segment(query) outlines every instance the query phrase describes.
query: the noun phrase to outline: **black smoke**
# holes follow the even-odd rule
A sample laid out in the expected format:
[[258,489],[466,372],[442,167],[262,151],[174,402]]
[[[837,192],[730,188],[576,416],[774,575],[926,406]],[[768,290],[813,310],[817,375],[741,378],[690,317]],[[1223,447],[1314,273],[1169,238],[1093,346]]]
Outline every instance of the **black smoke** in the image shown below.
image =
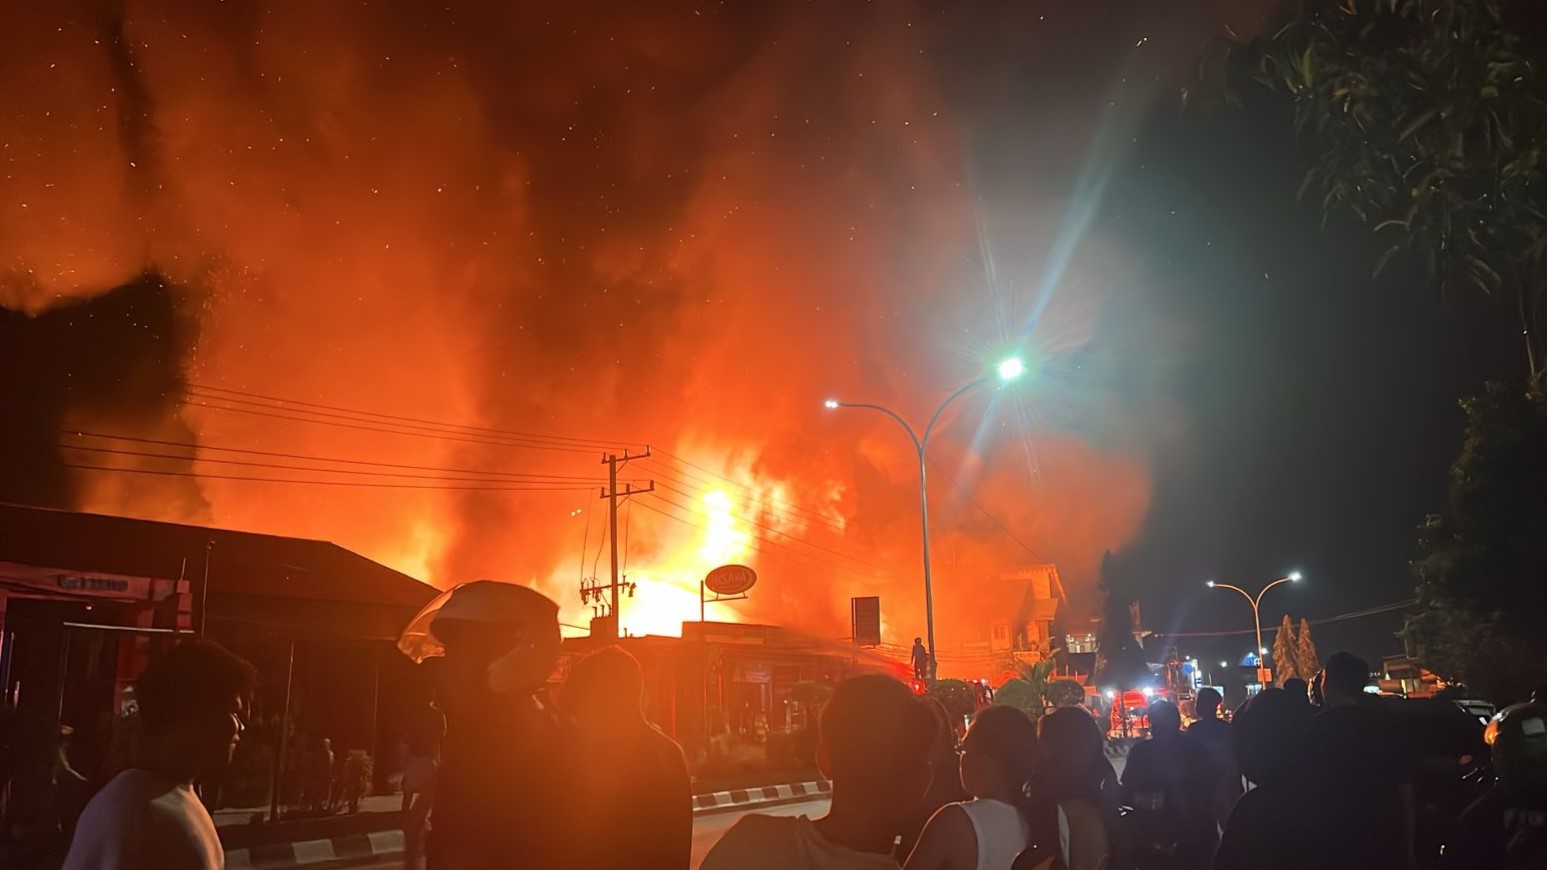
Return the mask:
[[135,480],[131,489],[156,498],[173,497],[202,504],[194,478],[179,476],[188,470],[186,461],[163,462],[155,467],[178,473],[173,476],[144,476],[120,472],[88,471],[77,466],[134,465],[123,456],[70,449],[64,445],[108,446],[108,441],[75,438],[66,429],[182,436],[175,440],[193,441],[179,414],[187,383],[185,365],[197,337],[197,322],[187,315],[183,292],[152,271],[101,295],[33,315],[0,307],[0,502],[69,509],[82,508],[92,480],[105,475],[126,475]]

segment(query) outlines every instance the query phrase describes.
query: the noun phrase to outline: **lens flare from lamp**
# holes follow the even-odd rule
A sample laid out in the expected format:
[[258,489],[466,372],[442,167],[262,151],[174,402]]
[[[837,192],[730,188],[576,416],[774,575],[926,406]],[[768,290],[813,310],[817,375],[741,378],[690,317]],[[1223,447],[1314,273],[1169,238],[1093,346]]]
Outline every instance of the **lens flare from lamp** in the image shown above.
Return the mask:
[[1288,577],[1291,582],[1297,582],[1301,580],[1302,576],[1300,572],[1294,571],[1289,574]]
[[831,398],[824,401],[824,407],[830,410],[839,408],[841,403],[837,400]]
[[1010,357],[1000,362],[997,366],[997,371],[999,379],[1006,382],[1015,380],[1021,377],[1026,371],[1025,362],[1019,357]]

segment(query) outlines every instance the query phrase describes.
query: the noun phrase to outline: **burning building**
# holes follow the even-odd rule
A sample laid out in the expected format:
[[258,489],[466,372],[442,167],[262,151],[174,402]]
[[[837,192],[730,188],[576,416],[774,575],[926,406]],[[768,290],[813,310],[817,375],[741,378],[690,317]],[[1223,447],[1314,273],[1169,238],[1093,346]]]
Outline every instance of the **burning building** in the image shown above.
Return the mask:
[[[887,420],[821,412],[829,394],[882,402],[915,419],[1006,345],[1030,347],[1042,372],[1022,393],[975,393],[943,420],[930,447],[937,551],[942,645],[974,629],[948,601],[979,577],[1029,556],[1003,529],[1055,560],[1070,587],[1093,584],[1098,554],[1131,538],[1148,504],[1147,458],[1126,434],[1129,410],[1098,383],[1060,392],[1062,362],[1095,340],[1096,287],[1122,285],[1124,256],[1092,230],[1048,269],[979,262],[985,249],[1053,250],[1066,222],[1059,197],[1027,196],[987,212],[964,172],[963,129],[932,59],[940,46],[901,9],[856,7],[845,15],[615,4],[600,18],[590,8],[446,3],[407,17],[384,8],[289,5],[244,9],[157,3],[119,8],[67,2],[9,9],[0,37],[0,88],[10,109],[0,123],[0,354],[9,354],[0,379],[0,500],[328,540],[442,588],[478,576],[506,577],[544,589],[577,625],[591,616],[575,585],[599,571],[601,454],[655,448],[626,478],[656,488],[624,505],[618,547],[636,594],[619,615],[625,632],[671,634],[694,615],[697,578],[724,560],[753,561],[770,582],[737,618],[841,634],[851,596],[885,594],[887,642],[906,644],[923,626],[911,448]],[[1052,164],[1086,159],[1084,146],[1043,154],[1037,176],[1073,177]]]

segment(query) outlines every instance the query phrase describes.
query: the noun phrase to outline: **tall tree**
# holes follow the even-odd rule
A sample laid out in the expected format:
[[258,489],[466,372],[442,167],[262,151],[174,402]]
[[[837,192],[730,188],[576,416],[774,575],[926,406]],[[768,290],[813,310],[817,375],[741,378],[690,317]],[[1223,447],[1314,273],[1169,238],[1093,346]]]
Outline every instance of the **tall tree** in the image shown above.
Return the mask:
[[1285,614],[1275,637],[1272,658],[1273,677],[1276,684],[1282,685],[1284,681],[1296,677],[1306,677],[1299,670],[1297,660],[1297,643],[1292,622],[1288,614]]
[[1303,617],[1300,622],[1297,636],[1296,665],[1300,676],[1308,681],[1312,678],[1322,669],[1315,644],[1312,638],[1310,623]]
[[1247,77],[1293,99],[1296,130],[1318,145],[1315,161],[1302,186],[1302,196],[1316,196],[1327,219],[1342,214],[1367,225],[1389,243],[1374,271],[1405,250],[1416,256],[1441,291],[1467,284],[1508,305],[1523,338],[1526,367],[1532,376],[1542,367],[1544,346],[1538,328],[1547,273],[1547,199],[1542,180],[1547,167],[1547,78],[1539,45],[1524,42],[1509,15],[1526,15],[1532,3],[1507,4],[1501,0],[1304,0],[1279,29],[1246,45],[1222,40],[1204,65],[1213,96],[1236,101],[1232,83]]
[[1463,452],[1451,468],[1449,508],[1441,534],[1434,534],[1413,565],[1417,586],[1417,603],[1404,628],[1404,636],[1418,660],[1445,680],[1465,683],[1481,695],[1503,701],[1524,696],[1529,687],[1547,681],[1547,539],[1547,421],[1547,377],[1541,375],[1527,392],[1491,383],[1482,395],[1461,402],[1468,418]]
[[1102,624],[1097,639],[1096,686],[1130,690],[1148,682],[1151,676],[1142,646],[1134,630],[1134,617],[1138,599],[1137,584],[1129,568],[1108,551],[1103,557],[1099,590],[1102,594],[1103,608]]

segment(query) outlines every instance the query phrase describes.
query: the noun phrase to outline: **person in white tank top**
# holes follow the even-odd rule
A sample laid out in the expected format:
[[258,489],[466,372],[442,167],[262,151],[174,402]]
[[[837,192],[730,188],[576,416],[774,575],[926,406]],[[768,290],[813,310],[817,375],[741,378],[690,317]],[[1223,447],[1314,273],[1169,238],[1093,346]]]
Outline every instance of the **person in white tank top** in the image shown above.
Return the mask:
[[[1010,870],[1018,857],[1032,847],[1032,834],[1023,810],[1035,768],[1037,743],[1035,723],[1022,711],[1008,706],[993,706],[980,712],[965,738],[959,767],[963,786],[975,799],[946,805],[929,820],[905,866],[906,870]],[[949,771],[936,771],[935,776],[949,775]]]

